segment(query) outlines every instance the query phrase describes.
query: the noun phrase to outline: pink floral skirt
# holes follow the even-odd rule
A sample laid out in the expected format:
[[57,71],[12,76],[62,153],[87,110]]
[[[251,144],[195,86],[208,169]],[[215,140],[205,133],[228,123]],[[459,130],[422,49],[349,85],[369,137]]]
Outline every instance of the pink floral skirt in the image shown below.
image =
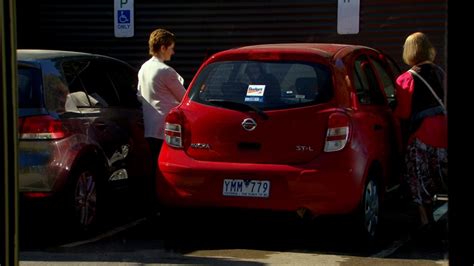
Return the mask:
[[406,170],[404,178],[408,185],[411,197],[414,203],[419,204],[431,204],[433,197],[437,193],[446,193],[447,187],[447,148],[438,148],[427,145],[417,139],[416,139],[408,145],[405,158]]

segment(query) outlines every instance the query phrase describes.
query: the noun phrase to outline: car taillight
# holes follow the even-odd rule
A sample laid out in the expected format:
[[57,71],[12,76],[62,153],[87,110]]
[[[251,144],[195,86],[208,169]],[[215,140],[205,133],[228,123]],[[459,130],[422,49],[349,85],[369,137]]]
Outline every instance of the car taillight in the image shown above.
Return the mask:
[[331,152],[338,151],[343,149],[347,143],[349,134],[349,128],[350,121],[348,116],[342,113],[334,113],[329,116],[328,121],[328,126],[324,150],[326,152]]
[[183,121],[181,112],[176,110],[171,110],[167,116],[165,121],[164,134],[165,140],[168,145],[175,148],[183,148],[183,134],[182,125]]
[[23,195],[27,198],[31,199],[44,198],[51,197],[52,195],[52,193],[50,192],[24,192]]
[[23,140],[52,140],[64,138],[67,134],[67,133],[63,126],[63,123],[59,120],[47,115],[42,116],[36,116],[20,118],[19,123],[19,138]]

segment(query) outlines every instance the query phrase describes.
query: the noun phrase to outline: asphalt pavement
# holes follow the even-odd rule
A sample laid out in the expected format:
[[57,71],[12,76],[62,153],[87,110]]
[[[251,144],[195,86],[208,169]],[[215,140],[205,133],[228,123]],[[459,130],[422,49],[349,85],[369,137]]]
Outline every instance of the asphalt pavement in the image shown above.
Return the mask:
[[53,242],[49,245],[26,245],[20,253],[20,265],[194,265],[198,264],[211,265],[274,265],[279,264],[304,265],[448,265],[448,254],[446,205],[436,214],[437,224],[428,234],[418,234],[413,228],[415,223],[413,210],[406,209],[403,205],[394,205],[383,217],[385,223],[382,240],[374,247],[366,247],[350,237],[350,232],[344,227],[345,223],[339,219],[324,219],[309,223],[296,220],[284,215],[276,214],[260,216],[254,213],[204,213],[200,211],[183,212],[171,218],[166,218],[161,215],[136,219],[112,228],[96,236],[65,243]]

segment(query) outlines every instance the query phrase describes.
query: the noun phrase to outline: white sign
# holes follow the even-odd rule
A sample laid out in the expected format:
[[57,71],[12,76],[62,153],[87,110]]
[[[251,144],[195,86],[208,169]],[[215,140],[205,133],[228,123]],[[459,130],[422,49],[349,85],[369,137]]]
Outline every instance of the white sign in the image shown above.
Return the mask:
[[337,26],[337,30],[338,34],[359,34],[359,27],[360,5],[360,0],[338,0]]
[[114,31],[115,37],[134,37],[134,0],[114,0]]

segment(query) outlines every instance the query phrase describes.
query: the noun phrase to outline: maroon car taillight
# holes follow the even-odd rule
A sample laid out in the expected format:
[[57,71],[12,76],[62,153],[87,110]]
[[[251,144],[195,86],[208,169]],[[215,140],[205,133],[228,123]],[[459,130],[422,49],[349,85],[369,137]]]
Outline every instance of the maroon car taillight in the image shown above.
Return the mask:
[[24,192],[23,194],[25,197],[26,198],[30,199],[45,198],[51,197],[53,194],[50,192]]
[[172,147],[182,149],[183,147],[183,129],[182,127],[183,121],[181,112],[176,110],[171,110],[167,116],[165,121],[164,134],[165,140],[168,145]]
[[48,115],[44,115],[42,116],[36,116],[20,118],[19,121],[19,138],[23,140],[55,140],[64,138],[68,135],[67,131],[64,129],[63,124],[60,120],[54,118]]
[[324,150],[326,152],[331,152],[338,151],[343,149],[347,143],[349,134],[350,125],[350,121],[349,117],[345,114],[341,113],[334,113],[329,116],[328,121],[328,126]]

